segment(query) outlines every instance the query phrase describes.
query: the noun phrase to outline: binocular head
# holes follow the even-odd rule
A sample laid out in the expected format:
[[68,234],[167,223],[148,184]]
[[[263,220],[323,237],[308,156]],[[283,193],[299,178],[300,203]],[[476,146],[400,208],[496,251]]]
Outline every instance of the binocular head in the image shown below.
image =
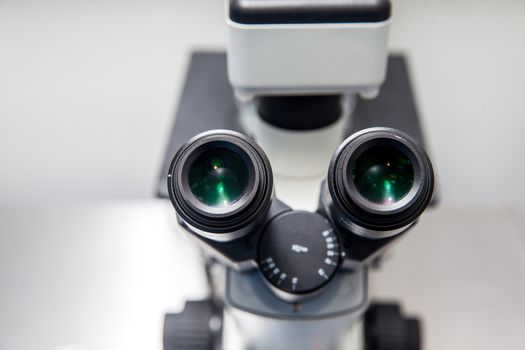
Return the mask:
[[433,189],[433,174],[430,160],[422,148],[409,136],[397,130],[386,128],[370,128],[355,134],[345,140],[333,155],[326,179],[321,186],[320,204],[316,213],[293,210],[273,196],[273,182],[271,166],[265,154],[255,142],[239,133],[225,130],[215,130],[197,135],[178,150],[170,166],[168,177],[169,196],[182,226],[220,260],[238,270],[258,268],[274,292],[285,300],[296,300],[320,291],[340,268],[367,262],[414,223],[429,203]]

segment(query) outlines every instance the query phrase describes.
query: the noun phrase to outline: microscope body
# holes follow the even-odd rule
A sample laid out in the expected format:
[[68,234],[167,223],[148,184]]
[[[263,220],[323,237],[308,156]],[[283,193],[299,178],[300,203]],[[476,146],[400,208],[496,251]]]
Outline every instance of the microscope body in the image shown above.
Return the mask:
[[309,349],[330,350],[343,348],[350,350],[362,349],[362,332],[360,320],[368,306],[367,281],[366,269],[338,273],[324,291],[314,298],[294,303],[287,302],[274,296],[256,271],[241,273],[228,269],[225,304],[225,326],[223,346],[228,349]]
[[[220,314],[222,318],[220,337],[215,333],[205,345],[192,347],[196,340],[178,337],[176,349],[350,349],[383,350],[364,343],[362,318],[369,305],[367,276],[370,263],[411,227],[429,203],[433,188],[432,165],[418,142],[404,133],[388,128],[370,128],[345,139],[358,98],[376,97],[386,74],[388,29],[390,22],[390,2],[386,0],[232,0],[226,2],[230,41],[228,49],[228,76],[235,98],[236,118],[241,134],[227,130],[217,130],[197,135],[178,149],[168,170],[168,194],[175,208],[180,226],[203,249],[211,290],[210,320]],[[405,181],[408,185],[400,194],[387,188],[378,201],[369,175],[359,173],[360,167],[389,166],[392,160],[397,164],[388,187]],[[179,317],[171,321],[177,330],[181,324],[202,324],[201,335],[212,326]],[[165,323],[165,350],[173,349],[166,337],[172,327]],[[299,191],[287,191],[290,184],[298,186]],[[361,184],[356,181],[356,176],[366,178]],[[400,347],[405,350],[420,349],[416,347]],[[234,187],[245,188],[237,193]],[[228,178],[233,170],[236,176]]]
[[[229,33],[228,60],[228,76],[234,90],[242,129],[259,143],[270,159],[279,187],[279,177],[296,178],[314,178],[303,191],[316,191],[325,173],[332,154],[344,138],[358,95],[368,98],[376,96],[385,77],[387,61],[387,42],[390,19],[390,5],[388,1],[338,1],[276,1],[227,1],[228,10],[227,21]],[[260,277],[252,274],[243,275],[230,269],[227,283],[226,305],[235,318],[242,334],[249,340],[249,348],[260,349],[300,348],[333,349],[340,345],[352,322],[362,316],[368,305],[366,267],[355,264],[353,269],[340,274],[330,283],[330,291],[318,294],[314,299],[292,304],[285,302],[262,286]],[[257,308],[252,305],[270,305],[278,307],[266,309]]]

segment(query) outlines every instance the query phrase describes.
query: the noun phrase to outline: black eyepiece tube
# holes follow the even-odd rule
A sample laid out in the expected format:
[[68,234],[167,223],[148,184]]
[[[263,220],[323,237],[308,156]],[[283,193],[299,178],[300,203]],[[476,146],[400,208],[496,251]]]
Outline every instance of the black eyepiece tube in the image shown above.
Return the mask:
[[410,136],[398,130],[389,128],[370,128],[357,133],[346,139],[336,151],[331,161],[326,182],[329,193],[328,211],[333,220],[353,233],[364,237],[374,239],[390,237],[403,231],[414,222],[426,208],[432,196],[434,181],[432,165],[429,158],[421,146]]
[[175,155],[169,169],[168,178],[168,190],[170,199],[182,223],[190,227],[192,231],[205,237],[217,241],[230,241],[245,235],[264,218],[269,209],[273,194],[273,180],[272,171],[267,157],[257,144],[240,133],[227,130],[214,130],[196,135],[179,149]]

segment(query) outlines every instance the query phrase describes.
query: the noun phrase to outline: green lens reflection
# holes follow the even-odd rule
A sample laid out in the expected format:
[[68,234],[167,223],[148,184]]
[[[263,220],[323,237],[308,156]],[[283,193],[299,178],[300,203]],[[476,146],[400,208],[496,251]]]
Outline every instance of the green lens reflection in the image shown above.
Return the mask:
[[204,204],[215,207],[224,207],[233,203],[241,197],[244,193],[248,184],[249,174],[248,168],[244,160],[234,151],[228,148],[222,147],[217,147],[208,149],[198,156],[191,165],[189,170],[188,177],[189,185],[192,192],[197,199]]
[[378,145],[370,148],[361,153],[356,160],[352,173],[352,179],[359,193],[366,199],[372,202],[386,205],[394,203],[405,197],[412,187],[414,180],[414,170],[410,159],[401,151],[395,147],[388,145]]

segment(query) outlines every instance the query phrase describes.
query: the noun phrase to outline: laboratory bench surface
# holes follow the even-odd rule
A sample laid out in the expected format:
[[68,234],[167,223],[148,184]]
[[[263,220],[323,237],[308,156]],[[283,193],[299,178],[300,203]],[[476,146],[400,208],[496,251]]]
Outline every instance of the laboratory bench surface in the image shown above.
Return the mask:
[[[164,313],[180,311],[185,299],[197,299],[206,296],[206,287],[199,252],[185,236],[177,232],[173,210],[164,200],[138,200],[52,206],[44,209],[0,209],[0,350],[51,349],[55,350],[162,349],[162,325]],[[371,298],[401,301],[407,313],[420,316],[424,320],[425,350],[464,350],[525,349],[525,242],[522,221],[507,210],[460,210],[441,207],[424,213],[417,226],[388,252],[380,269],[372,271],[370,278]]]

